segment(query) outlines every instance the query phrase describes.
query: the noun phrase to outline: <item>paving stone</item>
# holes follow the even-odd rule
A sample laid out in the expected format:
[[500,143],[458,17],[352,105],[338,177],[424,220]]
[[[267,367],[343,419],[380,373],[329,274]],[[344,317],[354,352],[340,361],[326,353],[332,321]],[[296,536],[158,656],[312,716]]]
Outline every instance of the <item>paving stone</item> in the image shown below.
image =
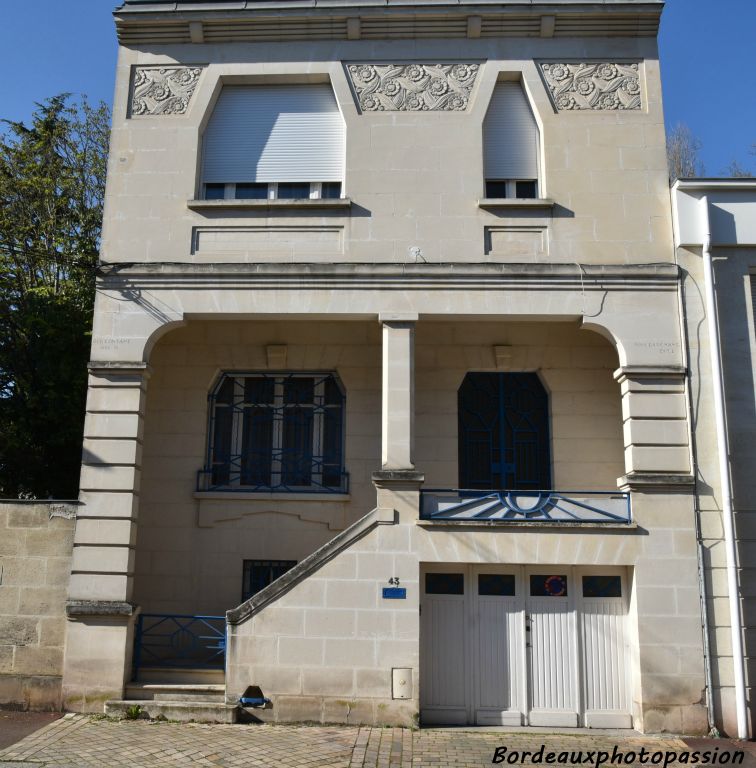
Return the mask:
[[[81,715],[67,715],[0,753],[0,768],[35,765],[46,768],[166,768],[184,766],[221,766],[225,768],[272,768],[280,766],[296,768],[480,768],[490,766],[496,749],[505,745],[508,751],[537,753],[543,745],[546,752],[612,751],[615,745],[624,753],[641,750],[679,753],[687,749],[746,750],[745,766],[756,766],[751,746],[724,740],[699,740],[689,746],[679,739],[645,737],[632,733],[616,735],[576,733],[572,734],[450,729],[433,729],[414,731],[408,729],[343,726],[251,725],[207,724],[117,720]],[[522,765],[541,764],[528,757]]]

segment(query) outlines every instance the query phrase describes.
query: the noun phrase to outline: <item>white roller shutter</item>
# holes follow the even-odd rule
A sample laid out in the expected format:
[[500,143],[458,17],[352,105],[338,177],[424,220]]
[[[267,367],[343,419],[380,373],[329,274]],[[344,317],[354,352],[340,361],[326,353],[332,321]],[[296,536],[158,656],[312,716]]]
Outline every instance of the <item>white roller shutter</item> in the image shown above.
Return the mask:
[[329,84],[310,85],[226,86],[222,90],[205,132],[203,158],[203,183],[210,183],[342,181],[343,177],[345,138],[344,122]]
[[515,82],[501,82],[496,85],[484,122],[484,156],[485,178],[490,179],[514,180],[521,179],[534,180],[538,178],[538,128],[530,106],[521,85]]

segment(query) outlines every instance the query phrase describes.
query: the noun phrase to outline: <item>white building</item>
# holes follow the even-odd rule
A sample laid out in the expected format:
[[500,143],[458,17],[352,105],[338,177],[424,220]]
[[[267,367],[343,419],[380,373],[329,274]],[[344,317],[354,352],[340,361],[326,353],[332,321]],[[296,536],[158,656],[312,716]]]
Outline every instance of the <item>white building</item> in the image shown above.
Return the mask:
[[[116,12],[120,49],[78,518],[69,591],[63,694],[68,709],[102,710],[103,701],[148,696],[131,678],[169,683],[166,665],[223,659],[224,615],[228,620],[223,680],[229,705],[253,685],[269,701],[260,719],[408,724],[412,722],[617,727],[702,734],[708,728],[687,362],[681,311],[682,274],[673,243],[656,36],[661,0],[422,3],[238,2],[127,0]],[[200,683],[202,672],[184,672],[184,681]],[[221,616],[219,621],[159,617]]]

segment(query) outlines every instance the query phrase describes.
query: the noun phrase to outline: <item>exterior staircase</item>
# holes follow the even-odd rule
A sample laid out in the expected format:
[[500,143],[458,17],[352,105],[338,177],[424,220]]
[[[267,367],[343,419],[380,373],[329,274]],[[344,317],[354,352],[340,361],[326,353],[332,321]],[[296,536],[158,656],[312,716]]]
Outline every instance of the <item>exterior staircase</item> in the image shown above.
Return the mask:
[[140,716],[179,722],[236,723],[239,706],[226,704],[224,674],[221,670],[152,668],[140,672],[141,681],[129,683],[126,687],[124,699],[106,701],[105,714],[124,717],[135,706],[140,706]]

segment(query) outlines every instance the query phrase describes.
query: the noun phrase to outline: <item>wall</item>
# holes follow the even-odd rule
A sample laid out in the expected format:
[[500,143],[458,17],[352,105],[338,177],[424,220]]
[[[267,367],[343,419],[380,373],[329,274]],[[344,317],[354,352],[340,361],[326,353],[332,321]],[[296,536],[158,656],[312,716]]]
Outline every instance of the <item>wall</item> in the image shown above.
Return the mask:
[[[150,357],[153,373],[148,384],[134,599],[146,611],[220,614],[239,603],[244,559],[301,560],[376,505],[371,473],[380,468],[380,327],[378,323],[281,322],[194,322],[162,338]],[[426,487],[455,487],[458,483],[457,444],[457,391],[467,370],[497,370],[492,345],[504,341],[512,346],[511,370],[539,370],[550,393],[554,488],[565,490],[613,490],[623,470],[622,419],[618,384],[612,379],[617,355],[607,341],[592,332],[580,331],[574,323],[418,323],[416,347],[416,467],[426,474]],[[242,497],[234,493],[194,494],[196,472],[205,462],[207,422],[207,394],[220,370],[254,371],[267,369],[266,344],[287,344],[287,366],[292,370],[337,370],[346,390],[346,466],[350,476],[350,494],[345,501],[325,501],[301,495],[289,499]]]
[[[624,472],[622,416],[619,386],[612,378],[618,364],[616,351],[604,338],[592,332],[579,329],[576,323],[499,323],[462,320],[458,322],[418,322],[416,337],[416,466],[425,476],[425,486],[429,488],[447,488],[458,486],[458,418],[457,393],[467,371],[537,371],[549,395],[552,468],[552,488],[560,490],[617,490],[617,480]],[[493,347],[508,345],[507,358],[497,364]]]
[[61,706],[61,681],[66,627],[65,604],[74,534],[76,502],[23,502],[2,500],[0,504],[0,708],[47,710],[58,710]]
[[[467,111],[358,112],[343,62],[435,62],[449,60],[449,40],[413,40],[150,46],[149,50],[120,49],[102,252],[103,262],[320,262],[407,263],[415,260],[408,249],[418,247],[428,263],[520,261],[621,264],[671,262],[671,223],[657,49],[654,38],[512,39],[454,39],[454,61],[481,64]],[[198,157],[203,127],[223,78],[298,79],[308,77],[331,82],[346,124],[347,143],[344,194],[354,201],[350,211],[193,210],[186,206],[199,192]],[[543,194],[557,203],[553,210],[483,210],[476,203],[484,194],[482,125],[496,81],[501,72],[522,76],[543,131]],[[555,111],[536,61],[639,61],[644,96],[643,109]],[[127,116],[130,74],[134,66],[207,62],[187,112],[178,116]],[[193,248],[193,230],[198,227],[217,233],[234,232],[235,246],[222,250]],[[323,246],[333,229],[339,234],[330,248]],[[255,228],[244,247],[244,228]],[[544,235],[543,244],[534,246],[534,237]]]
[[[753,561],[756,550],[756,478],[753,471],[756,461],[753,436],[756,432],[756,332],[753,313],[751,285],[756,268],[756,251],[753,247],[717,248],[713,251],[724,378],[736,535],[738,539],[739,573],[748,699],[753,702],[753,690],[756,683],[756,568]],[[729,608],[716,434],[714,420],[709,340],[703,303],[704,281],[700,251],[679,248],[678,253],[681,265],[686,270],[684,289],[688,343],[690,351],[692,420],[697,452],[697,489],[706,576],[707,610],[710,624],[709,639],[712,656],[713,697],[717,713],[717,726],[730,735],[737,734]],[[751,703],[751,735],[756,723]]]
[[[369,476],[380,464],[380,326],[376,323],[195,322],[164,337],[150,356],[153,374],[148,384],[135,579],[135,601],[147,611],[221,614],[241,601],[243,559],[301,560],[371,508],[376,500]],[[346,464],[350,477],[350,494],[342,500],[323,501],[317,495],[244,498],[234,493],[194,494],[197,471],[205,465],[207,430],[207,395],[221,370],[256,371],[269,369],[265,349],[268,344],[287,344],[287,370],[337,371],[346,390]]]

